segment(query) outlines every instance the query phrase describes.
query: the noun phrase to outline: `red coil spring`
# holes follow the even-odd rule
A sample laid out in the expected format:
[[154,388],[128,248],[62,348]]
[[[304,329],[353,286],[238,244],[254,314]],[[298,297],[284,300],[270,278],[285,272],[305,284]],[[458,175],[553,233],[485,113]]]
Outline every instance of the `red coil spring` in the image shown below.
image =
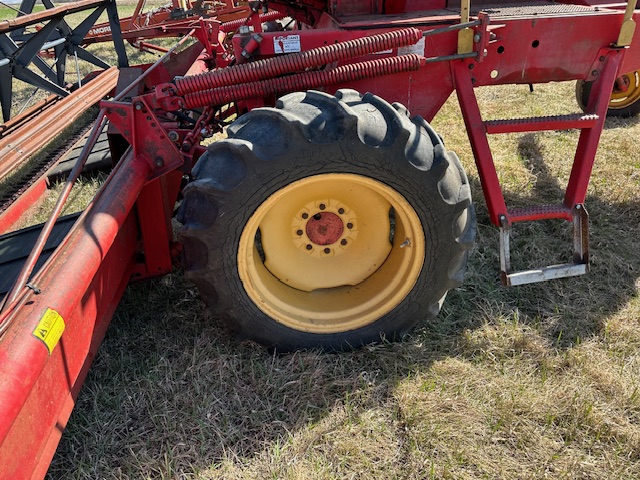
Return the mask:
[[[223,23],[220,27],[220,30],[227,33],[232,32],[238,30],[242,26],[249,23],[249,19],[244,18]],[[260,21],[264,23],[281,19],[286,17],[287,15],[283,13],[275,11],[272,11],[265,14],[260,14]]]
[[182,96],[191,93],[220,87],[253,82],[275,77],[282,74],[303,70],[307,68],[358,57],[385,50],[413,44],[422,39],[422,32],[415,28],[406,28],[385,33],[325,46],[298,53],[294,53],[284,56],[243,64],[198,75],[176,79],[175,83],[178,95]]
[[417,70],[425,63],[425,58],[419,55],[412,54],[395,57],[391,57],[340,66],[332,70],[308,72],[290,76],[265,80],[258,82],[227,86],[188,94],[184,96],[186,107],[192,109],[210,105],[220,105],[248,98],[261,97],[277,93],[300,91],[327,85],[359,80],[379,76]]

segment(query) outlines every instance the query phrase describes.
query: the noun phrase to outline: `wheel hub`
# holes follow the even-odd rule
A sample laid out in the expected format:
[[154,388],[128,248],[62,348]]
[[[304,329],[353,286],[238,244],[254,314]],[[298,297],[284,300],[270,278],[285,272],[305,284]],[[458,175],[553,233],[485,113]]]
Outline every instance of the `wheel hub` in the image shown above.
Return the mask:
[[306,233],[311,242],[321,246],[333,244],[337,242],[343,234],[344,228],[344,224],[338,215],[330,212],[323,212],[316,214],[309,219],[306,226]]
[[325,258],[329,255],[334,256],[342,254],[353,245],[359,232],[356,227],[358,220],[354,209],[343,201],[337,198],[329,197],[321,197],[318,199],[307,203],[294,214],[291,224],[293,243],[298,250],[310,257]]

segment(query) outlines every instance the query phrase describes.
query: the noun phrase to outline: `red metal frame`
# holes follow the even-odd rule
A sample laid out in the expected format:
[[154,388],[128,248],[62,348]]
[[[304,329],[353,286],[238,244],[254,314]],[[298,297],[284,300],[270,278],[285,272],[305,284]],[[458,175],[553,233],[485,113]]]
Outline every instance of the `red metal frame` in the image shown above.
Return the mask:
[[[132,146],[111,175],[105,187],[63,243],[33,280],[42,293],[24,289],[16,305],[0,315],[0,326],[9,325],[0,342],[0,478],[41,478],[45,473],[84,377],[129,278],[162,274],[170,270],[172,255],[170,219],[183,171],[188,171],[202,150],[199,142],[204,132],[215,128],[225,116],[217,105],[207,105],[195,127],[185,127],[169,112],[185,104],[186,95],[171,79],[195,64],[194,74],[208,64],[228,65],[228,58],[223,58],[218,29],[197,33],[201,41],[211,41],[204,50],[216,58],[196,59],[198,47],[176,56],[178,68],[163,65],[146,79],[148,86],[163,85],[129,101],[102,103],[112,124]],[[306,88],[324,88],[329,91],[347,87],[372,92],[390,101],[402,102],[413,112],[431,120],[454,89],[458,94],[493,224],[501,225],[509,216],[486,137],[487,133],[498,133],[525,126],[483,121],[473,92],[477,86],[513,83],[535,83],[581,79],[595,82],[588,108],[598,118],[538,120],[526,123],[526,128],[544,129],[567,126],[583,128],[564,204],[553,216],[568,219],[565,210],[583,202],[611,89],[621,64],[624,71],[640,69],[637,43],[627,50],[610,47],[616,42],[623,12],[606,10],[579,15],[505,16],[494,22],[482,14],[472,28],[479,38],[472,59],[457,55],[458,37],[456,29],[432,36],[434,30],[456,24],[461,19],[451,11],[426,15],[412,12],[428,2],[405,0],[393,4],[400,15],[377,15],[339,16],[341,8],[355,8],[360,14],[382,7],[378,1],[336,2],[333,18],[322,1],[308,0],[303,4],[274,5],[282,11],[326,30],[306,29],[288,32],[238,34],[232,38],[233,53],[241,55],[254,34],[262,36],[250,59],[274,63],[278,35],[298,35],[302,52],[323,45],[414,26],[427,34],[411,52],[418,57],[418,70],[393,73],[382,71],[379,77],[348,77],[329,87],[323,83],[331,69],[370,65],[365,62],[397,61],[398,47],[354,58],[344,58],[308,77]],[[66,322],[66,331],[51,353],[33,333],[47,307],[56,310]],[[253,105],[273,103],[276,90],[267,92],[252,81],[238,85],[249,97],[225,97],[239,114]],[[557,45],[580,45],[569,56]],[[548,218],[546,212],[530,214],[530,218]],[[525,219],[512,212],[512,222]],[[209,90],[232,87],[227,84]]]

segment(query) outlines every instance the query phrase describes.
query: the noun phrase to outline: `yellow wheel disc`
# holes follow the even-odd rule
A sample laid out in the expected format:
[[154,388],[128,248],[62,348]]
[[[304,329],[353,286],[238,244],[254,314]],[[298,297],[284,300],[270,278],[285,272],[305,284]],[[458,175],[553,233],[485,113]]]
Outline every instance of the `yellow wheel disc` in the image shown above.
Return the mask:
[[623,75],[617,79],[613,89],[609,104],[609,108],[614,109],[620,109],[628,107],[640,99],[640,71],[635,71]]
[[262,203],[246,224],[240,238],[238,256],[239,275],[249,297],[263,312],[275,320],[293,329],[315,333],[335,333],[356,329],[374,322],[400,304],[413,288],[422,268],[425,255],[425,235],[416,212],[403,196],[387,185],[367,177],[353,174],[324,174],[306,178],[292,183],[273,194]]

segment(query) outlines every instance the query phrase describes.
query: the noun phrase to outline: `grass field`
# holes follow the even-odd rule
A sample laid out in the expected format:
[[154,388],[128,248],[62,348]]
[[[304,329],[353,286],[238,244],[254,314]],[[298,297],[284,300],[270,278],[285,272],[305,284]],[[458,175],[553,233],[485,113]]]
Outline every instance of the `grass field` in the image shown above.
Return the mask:
[[[254,345],[235,343],[213,318],[206,318],[194,288],[184,283],[179,272],[157,281],[130,287],[118,311],[81,394],[50,471],[50,478],[346,479],[389,478],[478,479],[629,479],[640,478],[640,302],[637,295],[640,260],[639,162],[635,146],[640,127],[637,119],[607,121],[587,204],[591,217],[592,274],[584,277],[508,289],[498,285],[498,232],[490,225],[457,103],[453,97],[432,123],[443,135],[448,147],[458,152],[472,177],[480,231],[465,284],[451,293],[438,320],[424,323],[402,343],[371,346],[352,353],[326,354],[312,351],[277,357]],[[491,142],[510,205],[558,201],[568,176],[576,138],[575,132],[498,136]],[[526,87],[486,88],[479,93],[486,117],[576,111],[572,84],[539,85],[532,94]],[[516,267],[532,267],[566,259],[570,252],[570,231],[561,221],[518,225],[512,239]]]
[[[275,357],[256,345],[235,342],[214,318],[206,317],[194,287],[184,283],[179,272],[152,282],[131,286],[123,299],[87,379],[49,471],[49,479],[517,479],[636,479],[640,477],[640,204],[639,119],[607,119],[587,202],[591,220],[591,274],[582,277],[507,289],[498,282],[498,232],[491,226],[456,100],[451,98],[433,122],[448,147],[459,154],[470,176],[478,215],[478,237],[464,285],[450,293],[438,319],[423,323],[401,343],[373,345],[351,353],[325,354],[313,350]],[[561,200],[577,138],[575,132],[551,132],[542,134],[507,135],[491,138],[496,162],[510,206]],[[490,88],[478,92],[486,118],[576,112],[572,84],[538,85],[531,94],[526,86]],[[515,267],[526,268],[565,260],[570,254],[570,232],[565,223],[551,221],[516,226],[512,240]]]

